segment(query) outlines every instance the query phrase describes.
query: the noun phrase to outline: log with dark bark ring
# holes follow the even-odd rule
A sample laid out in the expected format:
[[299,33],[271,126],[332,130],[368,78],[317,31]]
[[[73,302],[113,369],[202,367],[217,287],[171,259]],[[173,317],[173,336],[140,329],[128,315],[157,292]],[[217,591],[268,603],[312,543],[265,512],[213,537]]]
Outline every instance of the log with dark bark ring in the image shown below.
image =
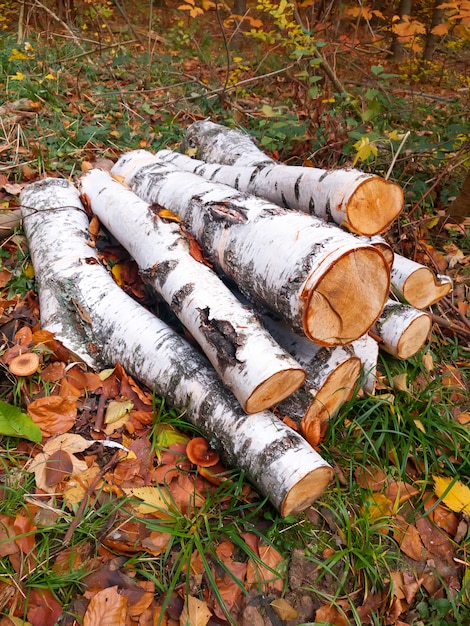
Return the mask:
[[183,234],[179,224],[159,218],[158,209],[154,209],[104,171],[94,169],[83,175],[79,182],[80,188],[89,200],[91,208],[100,221],[127,250],[136,262],[145,281],[160,294],[200,346],[226,385],[234,393],[246,413],[254,413],[271,407],[298,389],[305,379],[305,373],[298,363],[276,343],[270,334],[263,328],[255,314],[242,304],[211,269],[191,256],[189,240]]
[[380,177],[351,168],[328,170],[310,167],[284,165],[277,163],[247,167],[225,164],[223,151],[218,155],[219,161],[211,163],[194,159],[182,154],[168,150],[161,150],[155,155],[163,161],[172,164],[183,170],[195,173],[209,180],[229,185],[240,191],[250,193],[287,208],[299,210],[336,223],[357,234],[368,236],[372,236],[385,232],[401,212],[404,205],[403,190],[396,184]]
[[310,339],[323,345],[335,345],[349,343],[366,333],[380,314],[389,293],[390,277],[388,265],[381,252],[368,243],[316,217],[282,208],[256,197],[238,192],[228,186],[209,182],[198,176],[158,162],[153,154],[138,150],[123,155],[114,166],[113,174],[121,177],[146,202],[159,204],[180,215],[186,227],[205,250],[211,263],[236,282],[241,291],[252,301],[263,304],[278,313],[297,331],[303,332]]
[[[168,399],[169,404],[187,408],[186,415],[204,434],[214,448],[220,451],[226,464],[241,469],[259,493],[267,497],[283,516],[295,514],[306,508],[324,492],[332,477],[332,469],[300,435],[281,422],[269,411],[246,415],[230,393],[224,388],[207,360],[165,324],[125,294],[101,265],[88,237],[88,221],[76,189],[67,180],[51,178],[31,184],[22,191],[20,198],[23,218],[41,298],[41,320],[44,327],[54,332],[58,339],[91,362],[121,363],[131,375]],[[42,307],[48,295],[53,295],[48,307]]]

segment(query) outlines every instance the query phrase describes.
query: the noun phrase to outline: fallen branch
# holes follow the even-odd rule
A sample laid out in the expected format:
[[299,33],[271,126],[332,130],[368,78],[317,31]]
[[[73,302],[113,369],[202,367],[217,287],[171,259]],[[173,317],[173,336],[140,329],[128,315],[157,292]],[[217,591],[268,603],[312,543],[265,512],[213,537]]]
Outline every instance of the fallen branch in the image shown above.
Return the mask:
[[[225,463],[241,469],[259,493],[266,496],[283,515],[295,514],[307,507],[322,494],[332,477],[332,469],[300,435],[275,418],[268,410],[247,416],[220,383],[216,374],[205,359],[161,321],[135,302],[120,289],[100,264],[95,251],[89,244],[87,219],[77,191],[68,181],[52,178],[31,184],[23,190],[20,197],[25,231],[28,240],[41,298],[41,320],[46,295],[53,293],[62,310],[62,318],[49,326],[47,314],[45,328],[56,332],[56,337],[68,347],[69,337],[82,339],[81,353],[94,353],[88,359],[122,364],[130,374],[167,399],[173,406],[186,406],[188,419],[202,431],[213,447],[219,450]],[[69,332],[70,323],[74,330]]]
[[95,169],[82,176],[79,186],[90,202],[91,208],[103,224],[128,251],[137,263],[145,281],[160,294],[199,344],[225,384],[234,394],[246,412],[253,413],[269,408],[299,388],[305,378],[305,374],[297,362],[277,344],[261,325],[255,315],[242,305],[211,269],[190,256],[190,241],[183,235],[179,224],[166,222],[140,198],[113,179],[107,172]]
[[[404,205],[403,192],[399,186],[380,177],[353,169],[325,170],[309,167],[283,165],[275,162],[251,166],[225,165],[227,148],[220,145],[220,152],[211,151],[211,159],[217,159],[217,162],[208,163],[168,150],[159,151],[156,155],[160,160],[174,165],[183,170],[195,173],[211,181],[226,184],[240,191],[250,193],[287,208],[299,210],[343,226],[352,232],[362,235],[371,236],[379,234],[387,230],[402,210]],[[211,122],[199,122],[194,125],[206,128]],[[238,133],[241,142],[245,145],[245,135]]]
[[351,342],[366,332],[379,316],[389,293],[389,270],[383,255],[369,243],[315,217],[284,209],[256,197],[240,193],[224,185],[209,182],[198,176],[155,161],[155,155],[139,150],[123,155],[113,167],[113,174],[122,177],[141,198],[150,203],[157,203],[180,215],[187,229],[200,243],[212,264],[235,281],[242,292],[256,304],[261,303],[278,313],[297,331],[305,333],[311,340],[324,345],[335,345]]

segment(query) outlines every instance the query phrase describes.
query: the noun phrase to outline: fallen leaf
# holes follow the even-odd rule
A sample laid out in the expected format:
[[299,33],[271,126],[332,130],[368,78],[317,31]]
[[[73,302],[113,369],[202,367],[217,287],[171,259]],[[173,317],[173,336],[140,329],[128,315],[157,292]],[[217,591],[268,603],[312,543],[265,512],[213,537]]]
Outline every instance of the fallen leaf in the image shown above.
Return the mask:
[[434,489],[437,496],[454,512],[470,514],[470,489],[461,482],[452,478],[434,476]]
[[162,488],[146,486],[147,487],[129,488],[123,490],[129,496],[133,496],[143,501],[143,504],[137,505],[135,507],[138,513],[142,514],[152,514],[158,517],[167,518],[169,517],[169,510],[168,501],[172,502],[169,496],[165,499],[162,494]]
[[49,589],[38,589],[34,588],[29,590],[28,597],[28,604],[27,617],[32,626],[55,626],[62,614],[62,606]]
[[279,598],[272,601],[271,605],[280,619],[286,621],[296,619],[299,613],[283,598]]
[[399,545],[402,552],[415,561],[420,561],[422,558],[425,551],[424,546],[421,540],[420,534],[416,527],[412,524],[407,523],[404,518],[400,516],[396,516],[393,536]]
[[52,395],[35,400],[28,405],[28,413],[32,419],[40,428],[42,433],[45,437],[49,437],[55,434],[64,433],[71,429],[75,422],[77,414],[77,408],[75,403],[66,398],[60,396]]
[[63,450],[58,450],[49,456],[46,461],[45,468],[45,481],[47,486],[51,487],[56,485],[63,480],[66,476],[70,475],[73,469],[73,466],[70,454]]
[[208,607],[206,603],[193,596],[189,595],[185,599],[185,603],[180,618],[180,626],[206,626],[212,615],[212,614]]
[[320,607],[316,610],[315,617],[315,622],[333,624],[336,626],[350,626],[350,622],[343,611],[340,611],[336,606],[329,604],[331,605],[324,605]]
[[91,600],[84,617],[83,626],[126,626],[127,608],[127,599],[119,593],[118,586],[113,586],[98,592]]

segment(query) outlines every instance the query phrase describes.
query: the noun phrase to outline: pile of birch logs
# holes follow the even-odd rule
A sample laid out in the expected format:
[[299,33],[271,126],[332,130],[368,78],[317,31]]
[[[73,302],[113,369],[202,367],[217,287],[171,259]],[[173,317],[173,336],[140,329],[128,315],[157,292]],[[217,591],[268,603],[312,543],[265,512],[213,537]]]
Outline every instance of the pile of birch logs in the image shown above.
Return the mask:
[[[315,451],[319,426],[337,412],[361,384],[366,392],[373,393],[379,346],[398,358],[409,358],[425,344],[432,322],[425,309],[451,291],[451,280],[398,255],[381,236],[403,209],[403,193],[398,185],[354,169],[324,170],[278,164],[262,152],[246,134],[204,120],[188,127],[180,153],[163,150],[155,154],[140,149],[122,155],[110,172],[91,168],[74,185],[67,180],[50,178],[31,184],[21,192],[21,209],[38,285],[42,325],[92,367],[121,363],[131,374],[176,406],[186,407],[187,417],[202,431],[227,465],[241,468],[254,486],[284,515],[296,514],[310,505],[327,488],[333,474],[330,465]],[[89,224],[90,211],[134,258],[146,283],[165,301],[200,347],[200,351],[122,291],[99,261]],[[277,415],[290,418],[291,427],[271,411],[275,406]]]

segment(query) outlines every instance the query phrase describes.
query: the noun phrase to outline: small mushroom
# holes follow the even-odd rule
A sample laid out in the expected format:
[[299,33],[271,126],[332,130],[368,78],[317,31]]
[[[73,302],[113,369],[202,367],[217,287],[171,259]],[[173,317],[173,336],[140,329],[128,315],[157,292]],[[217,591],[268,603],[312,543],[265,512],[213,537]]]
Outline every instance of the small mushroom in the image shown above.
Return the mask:
[[211,448],[209,443],[204,437],[196,437],[189,441],[186,447],[186,455],[191,462],[192,463],[201,467],[210,467],[216,465],[219,461],[220,457],[217,451]]
[[30,352],[26,352],[28,353],[21,354],[13,358],[9,364],[9,368],[10,372],[16,376],[29,376],[33,374],[37,371],[40,361],[39,357],[36,353]]

